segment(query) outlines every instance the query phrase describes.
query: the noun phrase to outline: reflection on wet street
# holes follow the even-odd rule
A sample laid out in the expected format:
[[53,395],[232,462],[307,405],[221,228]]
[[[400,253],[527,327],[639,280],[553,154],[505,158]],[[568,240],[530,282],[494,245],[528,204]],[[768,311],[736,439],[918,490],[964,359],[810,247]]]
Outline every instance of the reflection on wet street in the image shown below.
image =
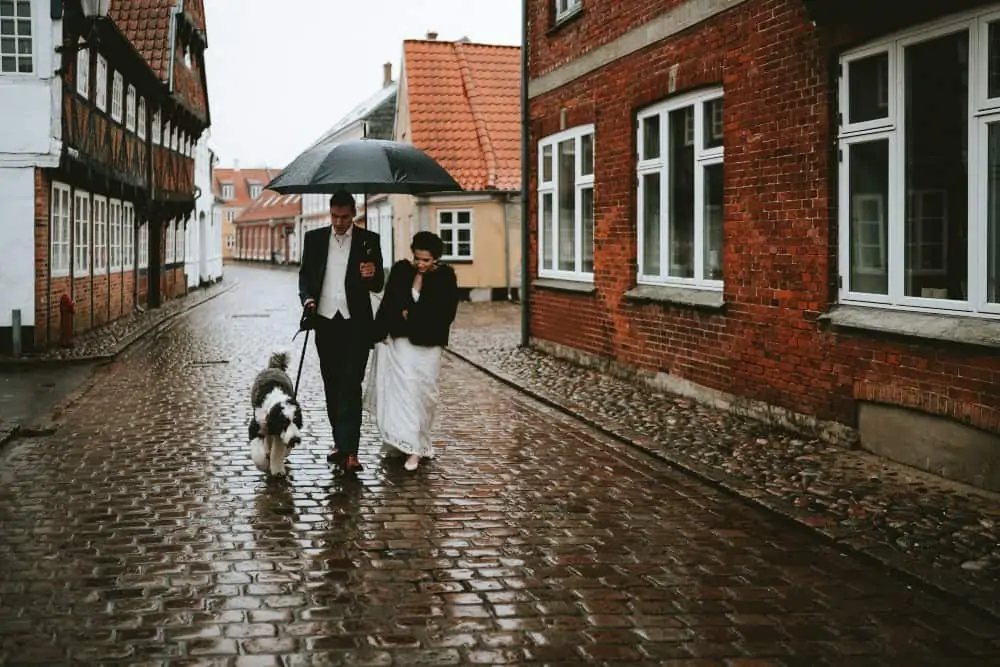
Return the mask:
[[1000,662],[1000,626],[846,556],[508,389],[456,361],[445,362],[437,437],[438,459],[412,474],[397,460],[379,461],[372,426],[366,423],[361,451],[366,470],[354,481],[333,473],[324,459],[331,443],[314,349],[309,348],[300,392],[307,435],[290,457],[291,481],[269,484],[251,464],[246,439],[250,383],[274,346],[288,346],[297,361],[295,274],[288,271],[233,267],[242,285],[177,320],[174,326],[136,347],[102,373],[53,436],[16,442],[0,454],[0,663],[18,664],[463,665],[467,664],[790,665],[985,665]]

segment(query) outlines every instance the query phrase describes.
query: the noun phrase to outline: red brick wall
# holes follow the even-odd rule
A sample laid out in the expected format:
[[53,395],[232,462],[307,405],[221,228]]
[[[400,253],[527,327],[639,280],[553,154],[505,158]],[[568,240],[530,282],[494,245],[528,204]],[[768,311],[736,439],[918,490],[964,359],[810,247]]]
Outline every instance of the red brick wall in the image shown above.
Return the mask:
[[[536,140],[560,130],[560,113],[565,110],[567,126],[595,123],[595,295],[563,294],[536,287],[532,293],[532,335],[649,370],[662,371],[702,385],[848,425],[856,424],[856,399],[877,400],[946,415],[1000,433],[1000,357],[982,349],[883,341],[864,335],[845,335],[822,331],[817,318],[836,301],[837,226],[833,112],[835,103],[832,66],[840,49],[944,13],[921,0],[890,16],[860,18],[853,29],[813,28],[800,0],[752,0],[642,52],[614,62],[531,102],[531,165],[537,165]],[[635,285],[637,241],[634,210],[635,113],[644,107],[668,97],[669,69],[677,64],[676,94],[708,85],[723,85],[725,122],[725,312],[702,312],[689,307],[628,302],[622,294]],[[606,43],[652,13],[677,3],[636,0],[610,10],[588,2],[581,18],[550,33],[544,16],[552,2],[534,2],[531,56],[535,74],[551,70],[594,38]],[[537,277],[537,202],[532,196],[530,271]],[[947,12],[985,3],[970,1],[951,3]],[[537,188],[533,167],[530,188]]]

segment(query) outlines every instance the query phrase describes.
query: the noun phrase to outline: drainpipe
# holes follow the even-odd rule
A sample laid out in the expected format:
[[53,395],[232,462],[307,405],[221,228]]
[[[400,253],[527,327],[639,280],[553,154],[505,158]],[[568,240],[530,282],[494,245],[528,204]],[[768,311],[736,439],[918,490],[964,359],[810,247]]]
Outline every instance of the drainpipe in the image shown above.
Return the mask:
[[511,225],[510,212],[511,196],[509,193],[504,195],[504,272],[507,301],[511,300],[511,280],[510,257],[511,253],[510,242],[510,235]]
[[529,0],[522,0],[521,88],[521,251],[521,283],[519,292],[521,300],[521,346],[527,348],[530,338],[529,259],[529,209],[528,205],[530,118],[528,103],[529,51],[529,23],[528,18]]

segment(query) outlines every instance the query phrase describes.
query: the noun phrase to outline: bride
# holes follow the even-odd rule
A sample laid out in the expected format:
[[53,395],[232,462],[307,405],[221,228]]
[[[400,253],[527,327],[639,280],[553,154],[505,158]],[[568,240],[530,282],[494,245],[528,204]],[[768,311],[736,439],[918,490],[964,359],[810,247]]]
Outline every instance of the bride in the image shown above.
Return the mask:
[[401,260],[392,267],[376,318],[376,328],[384,342],[377,343],[366,394],[366,409],[374,416],[383,444],[383,453],[399,452],[408,456],[404,467],[410,471],[416,470],[421,458],[433,458],[434,452],[430,436],[438,400],[438,379],[443,347],[447,345],[451,326],[457,312],[458,290],[455,272],[450,266],[439,262],[443,249],[442,239],[430,231],[421,231],[414,235],[411,243],[412,261]]

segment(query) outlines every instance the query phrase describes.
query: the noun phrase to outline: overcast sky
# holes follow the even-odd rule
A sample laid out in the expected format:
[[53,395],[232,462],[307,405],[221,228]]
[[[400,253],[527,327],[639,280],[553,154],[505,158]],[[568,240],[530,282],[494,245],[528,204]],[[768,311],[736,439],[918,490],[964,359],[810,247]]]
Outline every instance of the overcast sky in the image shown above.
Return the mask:
[[209,49],[205,55],[212,122],[210,143],[225,167],[238,160],[241,167],[264,166],[283,167],[351,109],[381,88],[384,62],[393,62],[393,79],[398,79],[403,39],[423,39],[428,31],[437,31],[440,40],[456,40],[466,36],[475,42],[520,45],[521,0],[225,0],[205,0]]

